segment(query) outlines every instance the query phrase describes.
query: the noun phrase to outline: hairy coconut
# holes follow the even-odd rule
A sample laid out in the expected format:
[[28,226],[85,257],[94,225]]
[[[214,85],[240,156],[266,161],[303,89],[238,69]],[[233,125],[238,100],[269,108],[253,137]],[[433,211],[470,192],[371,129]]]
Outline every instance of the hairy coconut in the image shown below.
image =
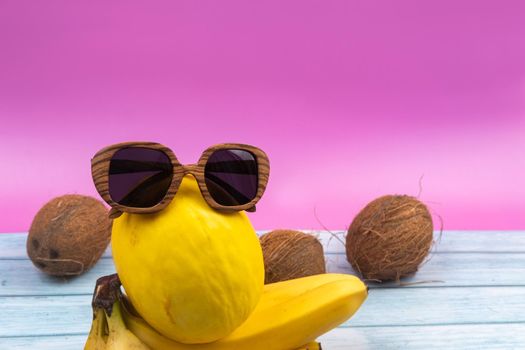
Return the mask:
[[379,198],[368,204],[355,218],[349,228],[346,238],[346,248],[347,258],[355,270],[366,279],[383,281],[390,280],[398,280],[403,277],[414,274],[429,252],[433,239],[433,225],[432,218],[426,206],[416,198],[404,195],[388,195]]
[[108,211],[102,203],[94,198],[81,195],[65,195],[53,199],[42,207],[33,219],[27,240],[27,252],[34,265],[41,270],[51,275],[60,276],[67,276],[78,275],[86,271],[96,263],[106,248],[110,240],[112,222],[108,217]]
[[326,272],[323,248],[318,239],[312,235],[293,230],[275,230],[262,235],[260,239],[263,252],[265,269],[265,282],[266,284],[319,274]]

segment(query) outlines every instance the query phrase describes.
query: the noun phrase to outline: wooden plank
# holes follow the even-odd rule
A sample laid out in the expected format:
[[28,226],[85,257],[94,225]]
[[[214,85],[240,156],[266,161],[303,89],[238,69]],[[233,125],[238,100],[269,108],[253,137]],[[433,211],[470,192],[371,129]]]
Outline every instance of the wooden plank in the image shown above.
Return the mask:
[[101,259],[88,271],[83,275],[69,278],[63,278],[50,276],[42,272],[35,267],[29,259],[0,260],[0,296],[44,295],[61,295],[92,294],[94,289],[96,280],[102,276],[115,273],[115,268],[111,257],[107,257]]
[[454,349],[470,350],[507,349],[525,349],[525,324],[488,324],[466,325],[430,326],[384,327],[337,328],[319,338],[324,350],[367,350],[376,349],[431,350]]
[[[402,279],[403,288],[451,287],[466,286],[525,286],[525,279],[519,277],[525,275],[525,253],[505,254],[481,253],[456,253],[452,254],[434,254],[427,262],[423,264],[415,275]],[[326,254],[327,272],[356,274],[347,260],[345,254]],[[369,288],[400,287],[399,283],[395,282],[383,283],[376,283],[368,282]]]
[[0,307],[4,313],[0,319],[0,337],[11,336],[37,336],[58,334],[79,334],[89,331],[92,318],[91,301],[91,295],[81,295],[64,297],[60,296],[47,297],[43,296],[39,297],[0,297]]
[[[26,248],[27,232],[22,232],[20,233],[4,233],[0,234],[0,259],[28,259]],[[104,254],[106,256],[112,256],[109,247]]]
[[[434,252],[439,253],[476,252],[500,252],[525,253],[525,231],[444,231],[439,242],[434,248]],[[27,233],[19,233],[7,234],[0,234],[0,259],[27,258],[26,247],[25,248]],[[323,244],[326,253],[344,253],[344,246],[327,231],[322,231],[302,230],[317,235]],[[339,238],[343,238],[346,231],[333,231]],[[105,256],[111,256],[110,248],[105,252]],[[439,239],[439,232],[435,232],[435,240]],[[257,232],[260,235],[268,231],[262,230]]]
[[4,338],[0,338],[0,349],[21,350],[33,349],[44,350],[60,350],[83,349],[87,336],[83,334],[81,335],[68,335],[46,336],[11,337]]
[[[521,349],[525,347],[525,324],[481,324],[477,325],[430,326],[380,327],[337,328],[320,337],[319,340],[325,350],[347,350],[394,349],[417,350],[424,349],[429,350],[456,349],[473,350],[504,349]],[[60,350],[81,349],[86,341],[87,333],[77,335],[39,336],[0,338],[0,348],[16,350],[36,349],[47,350]]]
[[453,287],[449,288],[415,288],[371,289],[368,298],[360,311],[345,325],[362,326],[407,326],[466,324],[518,322],[525,322],[525,287]]
[[[456,287],[458,288],[424,288],[376,289],[371,291],[368,299],[356,315],[342,327],[354,326],[359,327],[421,326],[463,324],[509,323],[525,322],[525,287],[511,287],[469,288]],[[91,294],[63,297],[58,296],[38,297],[0,297],[0,306],[3,312],[0,321],[0,337],[17,336],[40,336],[58,334],[80,334],[89,330],[91,321]]]
[[[416,283],[405,288],[475,286],[525,286],[525,279],[518,277],[525,276],[525,254],[468,254],[459,253],[455,254],[435,254],[420,270],[415,276],[404,279],[402,283]],[[68,279],[51,277],[37,270],[28,259],[0,260],[0,296],[23,295],[59,295],[92,294],[96,279],[102,276],[115,273],[115,269],[111,258],[107,257],[102,259],[89,271],[84,275]],[[355,274],[344,254],[326,254],[328,272]],[[396,283],[375,284],[370,283],[370,288],[396,287]],[[420,284],[416,282],[425,282]]]
[[[435,253],[482,252],[502,252],[525,253],[525,231],[443,231],[442,233],[438,232],[434,232],[434,236],[435,244],[431,250]],[[326,253],[345,253],[345,248],[343,244],[330,233],[326,231],[307,231],[317,235],[322,243]],[[332,231],[333,234],[344,242],[346,231]]]

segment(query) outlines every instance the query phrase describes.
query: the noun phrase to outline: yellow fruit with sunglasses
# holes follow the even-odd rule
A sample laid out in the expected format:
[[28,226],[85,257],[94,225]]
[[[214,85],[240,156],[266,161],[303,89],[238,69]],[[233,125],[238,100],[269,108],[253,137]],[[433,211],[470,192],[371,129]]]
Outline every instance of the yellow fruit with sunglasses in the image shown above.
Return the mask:
[[[204,152],[197,164],[181,165],[171,150],[159,144],[142,142],[132,142],[105,147],[92,160],[93,179],[99,193],[112,208],[110,214],[114,219],[112,237],[113,255],[118,276],[135,311],[123,313],[125,326],[145,344],[153,349],[210,349],[246,350],[315,348],[315,338],[349,318],[359,307],[366,297],[366,287],[357,277],[342,275],[321,275],[264,286],[264,267],[261,247],[255,232],[244,211],[252,211],[265,190],[269,172],[269,163],[265,153],[253,146],[238,144],[222,144],[211,147]],[[127,298],[121,296],[111,301],[92,304],[111,305]],[[105,287],[97,284],[94,298]]]
[[161,212],[144,215],[124,214],[114,222],[112,236],[112,249],[117,272],[133,305],[147,322],[164,335],[183,343],[201,343],[214,341],[227,335],[245,321],[257,304],[261,295],[264,282],[264,268],[261,248],[251,223],[244,212],[223,213],[210,209],[202,197],[194,179],[189,175],[184,177],[174,200]]

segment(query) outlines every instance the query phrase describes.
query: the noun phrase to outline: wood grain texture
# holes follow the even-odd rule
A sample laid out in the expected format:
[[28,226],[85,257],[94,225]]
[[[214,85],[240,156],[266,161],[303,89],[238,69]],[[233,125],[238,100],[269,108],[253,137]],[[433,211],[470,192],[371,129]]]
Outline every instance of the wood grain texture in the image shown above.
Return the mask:
[[[499,325],[489,324],[482,325],[425,326],[385,327],[338,328],[319,338],[323,345],[323,349],[330,350],[371,350],[375,349],[384,350],[396,349],[405,350],[433,350],[454,349],[475,350],[482,349],[505,350],[522,349],[525,342],[525,324],[505,324]],[[0,348],[16,350],[38,349],[45,350],[59,350],[82,349],[87,335],[86,333],[78,335],[52,336],[33,336],[0,338]]]
[[87,334],[65,335],[41,336],[11,337],[0,337],[0,349],[21,350],[35,349],[42,350],[62,350],[83,349],[87,336]]
[[338,328],[319,338],[325,350],[395,350],[440,350],[449,349],[474,350],[485,349],[502,350],[523,349],[525,342],[525,324],[483,324],[467,325],[427,326],[381,327]]
[[[439,241],[434,247],[432,252],[437,254],[446,253],[496,253],[500,254],[509,253],[525,253],[525,231],[445,231],[442,233],[434,232],[434,240]],[[18,233],[0,233],[0,259],[11,258],[27,258],[25,243],[27,232],[20,232]],[[310,230],[304,229],[300,231],[312,233],[317,236],[323,245],[325,254],[337,253],[341,254],[345,254],[345,249],[343,245],[329,233],[326,231]],[[331,231],[339,237],[344,237],[345,231]],[[111,256],[111,250],[109,246],[103,256]],[[271,230],[258,230],[256,234],[261,235]]]
[[99,260],[94,267],[80,277],[64,278],[50,276],[36,269],[29,260],[23,259],[10,260],[8,259],[0,260],[0,296],[9,296],[40,295],[44,296],[59,295],[92,295],[96,280],[102,276],[112,274],[116,272],[113,261],[110,257],[106,257]]
[[[479,232],[445,231],[432,259],[408,282],[439,280],[443,282],[417,284],[401,287],[394,284],[373,285],[368,300],[351,320],[321,338],[324,349],[525,349],[525,283],[523,278],[525,270],[525,232]],[[97,277],[114,272],[110,251],[87,274],[67,280],[48,277],[35,269],[25,255],[26,234],[0,234],[0,307],[3,312],[0,321],[0,349],[73,349],[82,348],[91,322],[91,295]],[[326,232],[316,232],[324,244],[329,271],[353,273],[344,255],[344,248]]]
[[[459,287],[457,288],[418,288],[376,289],[371,291],[368,299],[355,316],[339,327],[384,327],[479,324],[525,323],[525,287],[485,287],[479,288]],[[69,295],[67,296],[32,296],[0,297],[0,304],[3,312],[0,321],[0,337],[15,336],[66,334],[74,334],[88,331],[91,323],[91,295]],[[38,321],[37,327],[33,322],[27,322],[28,318]]]
[[[191,174],[196,178],[203,197],[210,206],[216,209],[231,211],[235,211],[244,210],[253,211],[257,202],[262,196],[265,191],[269,177],[270,169],[270,165],[268,157],[265,152],[255,146],[237,143],[226,143],[214,145],[206,149],[202,154],[196,164],[182,165],[178,160],[172,150],[160,143],[136,141],[138,142],[125,142],[107,146],[96,153],[91,162],[92,177],[96,188],[101,197],[112,207],[110,214],[111,217],[117,217],[121,212],[140,213],[150,213],[162,210],[169,204],[175,195],[184,175]],[[169,188],[163,199],[157,204],[148,208],[127,207],[116,202],[111,198],[109,190],[109,170],[112,157],[118,151],[127,148],[144,148],[161,151],[168,156],[173,168],[173,177]],[[233,149],[244,150],[251,153],[256,158],[258,169],[258,186],[256,196],[249,202],[244,204],[231,206],[225,206],[218,203],[215,200],[210,194],[205,179],[205,166],[209,158],[214,152],[227,149]]]
[[[437,254],[412,277],[403,279],[403,283],[409,283],[402,288],[431,288],[481,286],[525,286],[525,279],[517,279],[516,276],[525,276],[525,254],[510,254],[506,255],[479,253],[459,253],[455,254]],[[90,270],[80,278],[72,278],[68,279],[50,277],[34,268],[31,262],[25,259],[8,259],[0,260],[0,296],[23,295],[71,295],[86,294],[91,295],[97,278],[101,276],[116,273],[111,257],[104,257]],[[344,255],[338,254],[326,254],[328,272],[354,274]],[[370,288],[397,288],[398,284],[391,282],[382,284],[369,284]]]
[[[525,253],[525,231],[458,231],[449,230],[441,232],[434,231],[434,244],[431,251],[433,253],[483,252],[504,253]],[[325,249],[325,253],[345,253],[345,246],[334,237],[334,235],[344,240],[347,231],[336,230],[331,233],[325,231],[307,230],[303,230],[317,235],[322,242]]]

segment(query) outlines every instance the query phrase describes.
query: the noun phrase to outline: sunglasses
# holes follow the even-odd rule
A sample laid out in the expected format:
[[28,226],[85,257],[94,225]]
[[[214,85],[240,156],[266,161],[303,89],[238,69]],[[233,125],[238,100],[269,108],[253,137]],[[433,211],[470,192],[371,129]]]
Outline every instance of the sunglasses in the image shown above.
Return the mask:
[[109,218],[118,218],[123,212],[136,213],[152,213],[162,210],[172,201],[185,174],[192,174],[196,179],[203,197],[211,208],[227,211],[255,211],[255,205],[264,193],[269,177],[269,161],[267,155],[257,147],[243,144],[228,143],[211,146],[204,151],[196,164],[181,165],[172,150],[160,144],[151,142],[125,142],[106,147],[95,154],[91,161],[92,175],[94,183],[99,194],[111,207]]

